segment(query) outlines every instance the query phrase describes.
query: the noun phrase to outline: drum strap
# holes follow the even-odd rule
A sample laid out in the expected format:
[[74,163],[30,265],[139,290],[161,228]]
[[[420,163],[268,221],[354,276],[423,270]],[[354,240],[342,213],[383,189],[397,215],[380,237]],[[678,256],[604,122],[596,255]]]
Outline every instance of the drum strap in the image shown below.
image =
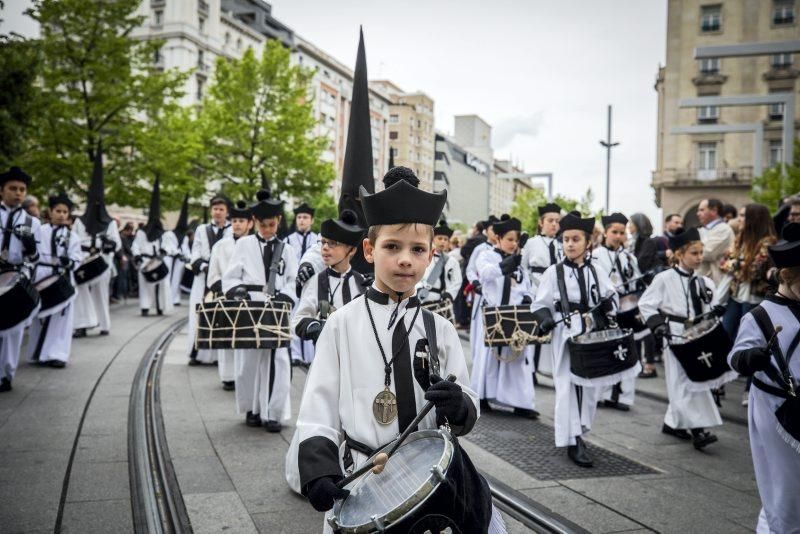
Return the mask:
[[443,290],[445,285],[444,282],[444,268],[447,262],[448,258],[445,254],[442,253],[434,266],[426,280],[426,285],[431,286],[438,280],[436,279],[441,279],[441,289]]
[[430,359],[430,367],[432,372],[439,374],[440,370],[440,362],[438,354],[438,346],[435,325],[435,319],[432,311],[422,307],[423,322],[428,346],[428,352]]
[[567,326],[571,326],[571,322],[569,316],[572,310],[568,299],[568,295],[566,287],[564,268],[563,262],[556,265],[557,284],[560,298],[561,312]]
[[276,239],[272,253],[271,262],[269,268],[267,284],[267,293],[270,295],[275,295],[276,289],[276,281],[280,266],[280,263],[282,259],[282,254],[285,244],[281,241]]
[[[787,355],[784,354],[778,343],[773,344],[772,351],[778,366],[771,365],[763,371],[777,384],[785,384],[787,379],[783,377],[789,376],[788,367],[790,361],[800,342],[800,331],[799,329],[789,345]],[[774,335],[775,331],[768,312],[760,305],[753,308],[750,313],[752,314],[765,339],[768,340]]]
[[[317,291],[318,305],[318,309],[321,309],[322,303],[332,298],[329,292],[330,290],[330,278],[327,269],[319,274],[317,282],[318,284]],[[326,317],[321,317],[322,320],[327,319],[327,315]],[[329,302],[330,305],[333,305],[333,302]],[[348,280],[344,280],[345,283]]]

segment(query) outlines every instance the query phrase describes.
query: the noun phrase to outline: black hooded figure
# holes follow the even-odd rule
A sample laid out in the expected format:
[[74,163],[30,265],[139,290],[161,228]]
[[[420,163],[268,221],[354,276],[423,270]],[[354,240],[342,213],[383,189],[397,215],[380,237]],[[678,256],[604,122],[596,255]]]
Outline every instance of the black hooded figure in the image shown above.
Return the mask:
[[181,244],[189,229],[188,217],[189,195],[186,194],[183,201],[176,226],[173,231],[179,244]]
[[113,220],[106,210],[104,199],[104,184],[102,158],[102,144],[99,142],[93,165],[93,171],[90,186],[88,193],[85,213],[80,217],[87,234],[94,236],[105,233],[109,225]]
[[163,234],[164,230],[163,223],[161,222],[160,203],[160,181],[158,177],[156,177],[153,187],[147,223],[143,229],[149,242],[157,241]]

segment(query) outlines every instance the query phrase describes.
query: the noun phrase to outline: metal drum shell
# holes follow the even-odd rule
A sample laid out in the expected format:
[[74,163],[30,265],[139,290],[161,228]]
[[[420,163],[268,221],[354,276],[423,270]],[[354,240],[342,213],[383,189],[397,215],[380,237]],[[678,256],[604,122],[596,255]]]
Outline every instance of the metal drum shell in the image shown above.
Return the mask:
[[169,272],[169,270],[165,262],[159,258],[154,258],[141,268],[142,275],[148,283],[157,283],[166,278]]
[[85,285],[83,284],[93,285],[100,282],[102,274],[108,270],[109,265],[102,254],[97,253],[87,257],[75,271],[74,275],[75,281],[77,285]]
[[[670,350],[678,361],[691,382],[705,382],[718,379],[730,370],[727,361],[727,356],[733,345],[720,320],[716,318],[711,320],[707,319],[684,330],[681,338],[675,337],[670,340]],[[706,353],[710,354],[707,364],[703,363],[700,357]]]
[[[590,380],[612,375],[629,370],[638,363],[639,357],[632,331],[628,329],[622,329],[616,328],[591,332],[570,338],[567,341],[570,353],[570,370],[573,375]],[[620,350],[620,346],[625,351],[623,360],[614,355],[616,350]]]
[[180,288],[183,292],[187,293],[191,293],[193,283],[194,279],[194,274],[192,270],[185,264],[181,277],[180,284]]

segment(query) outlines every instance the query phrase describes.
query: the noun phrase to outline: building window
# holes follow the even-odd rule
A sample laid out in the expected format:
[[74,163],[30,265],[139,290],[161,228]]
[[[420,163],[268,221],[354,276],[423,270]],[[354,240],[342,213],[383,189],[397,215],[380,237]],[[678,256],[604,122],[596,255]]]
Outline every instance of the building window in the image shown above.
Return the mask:
[[204,16],[199,16],[198,19],[198,26],[200,33],[205,33],[205,24],[206,20]]
[[773,103],[768,106],[768,115],[770,120],[782,120],[784,113],[784,103]]
[[794,9],[794,0],[775,0],[773,3],[773,25],[786,25],[793,24],[795,16]]
[[156,65],[157,65],[161,64],[163,59],[159,49],[154,50],[154,56],[153,60]]
[[242,39],[238,37],[236,45],[237,49],[237,50],[241,50],[242,46]]
[[388,122],[394,124],[399,123],[399,116],[395,114],[391,114]]
[[203,97],[204,93],[205,77],[197,75],[196,80],[196,100],[201,101]]
[[720,71],[720,58],[705,58],[700,60],[699,61],[699,70],[701,74],[718,74]]
[[781,140],[769,140],[769,166],[772,167],[782,162],[783,160],[783,146]]
[[698,108],[697,115],[699,121],[705,123],[716,122],[719,118],[719,110],[718,106],[702,106]]
[[225,34],[224,41],[227,46],[230,42],[231,38],[230,32],[226,32]]
[[153,24],[156,26],[161,26],[163,23],[163,10],[159,9],[153,11]]
[[394,140],[398,139],[398,132],[396,131],[390,131],[389,134],[389,138],[390,140]]
[[710,171],[716,169],[716,142],[706,142],[704,143],[698,143],[698,171]]
[[790,53],[771,54],[770,61],[772,68],[785,68],[790,67],[793,63],[793,55]]
[[701,32],[717,32],[721,31],[721,10],[722,6],[718,4],[719,5],[701,6]]

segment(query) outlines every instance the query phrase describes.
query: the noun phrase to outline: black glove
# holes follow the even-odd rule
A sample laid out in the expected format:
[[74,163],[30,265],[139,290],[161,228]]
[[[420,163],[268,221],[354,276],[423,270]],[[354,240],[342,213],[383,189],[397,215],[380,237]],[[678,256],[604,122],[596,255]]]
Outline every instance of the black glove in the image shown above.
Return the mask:
[[507,257],[500,262],[500,268],[503,275],[509,275],[513,273],[519,266],[521,262],[521,255],[516,255],[516,254]]
[[137,268],[141,265],[143,261],[143,257],[140,255],[135,255],[133,259],[134,263]]
[[191,266],[192,271],[195,276],[199,276],[206,269],[205,264],[205,260],[201,259],[197,259]]
[[770,364],[771,358],[770,354],[765,347],[757,347],[738,351],[731,357],[731,367],[742,375],[749,376],[753,375],[756,371],[762,371],[768,368]]
[[59,262],[61,266],[64,271],[68,271],[72,269],[74,265],[74,262],[68,257],[59,257]]
[[274,301],[281,302],[285,302],[289,304],[291,308],[292,307],[294,306],[294,302],[292,298],[284,293],[280,292],[277,292],[273,298]]
[[482,295],[482,286],[480,282],[476,280],[471,282],[472,287],[475,294]]
[[712,314],[717,317],[721,317],[725,314],[726,310],[726,307],[721,305],[716,305],[712,307]]
[[521,302],[522,305],[528,305],[532,304],[532,298],[528,295],[524,295]]
[[35,237],[30,227],[26,226],[17,226],[14,230],[14,234],[20,241],[23,247],[24,255],[29,256],[35,255],[37,250]]
[[538,327],[541,334],[545,335],[551,332],[555,326],[555,321],[552,317],[548,317],[541,320]]
[[301,264],[298,269],[296,280],[298,284],[302,287],[308,280],[314,276],[314,270],[311,264],[306,262]]
[[465,404],[466,400],[463,395],[461,386],[454,382],[443,380],[439,375],[431,374],[430,379],[431,385],[427,390],[424,398],[428,401],[433,402],[436,408],[437,420],[440,420],[446,417],[449,422],[455,424],[459,424],[463,423],[467,415],[467,408]]
[[307,497],[314,509],[320,512],[324,512],[330,510],[333,506],[335,500],[343,499],[347,497],[350,492],[344,489],[338,488],[335,483],[342,479],[341,477],[324,476],[309,483],[307,493]]
[[605,317],[607,326],[609,328],[618,328],[618,324],[616,320],[616,316],[614,315],[607,314]]
[[105,253],[111,253],[115,252],[116,248],[116,244],[112,241],[108,240],[104,240],[103,243],[102,248],[102,252]]
[[217,294],[222,293],[222,287],[221,280],[218,280],[212,284],[209,288],[211,291]]
[[318,321],[314,321],[307,325],[305,330],[305,334],[304,339],[310,340],[314,343],[316,343],[322,330],[323,325]]
[[[165,249],[161,248],[160,250],[159,248],[159,254],[162,256],[167,256],[167,251]],[[104,248],[105,250],[105,246],[104,244]]]
[[245,286],[237,286],[229,291],[227,295],[228,298],[234,300],[245,300],[249,299],[249,292]]

